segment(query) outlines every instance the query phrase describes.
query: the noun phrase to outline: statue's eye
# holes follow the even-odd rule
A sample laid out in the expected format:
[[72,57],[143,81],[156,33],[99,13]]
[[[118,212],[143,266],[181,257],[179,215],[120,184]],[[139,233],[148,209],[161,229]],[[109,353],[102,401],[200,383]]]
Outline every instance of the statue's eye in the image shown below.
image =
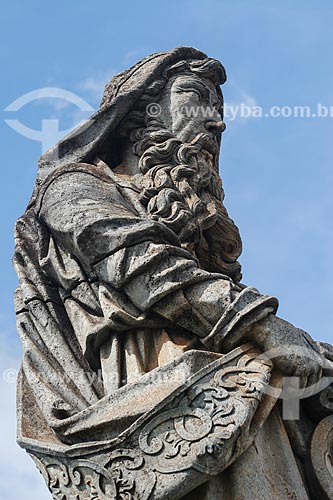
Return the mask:
[[177,91],[177,93],[184,93],[198,97],[200,99],[202,98],[201,94],[199,90],[194,88],[178,88]]

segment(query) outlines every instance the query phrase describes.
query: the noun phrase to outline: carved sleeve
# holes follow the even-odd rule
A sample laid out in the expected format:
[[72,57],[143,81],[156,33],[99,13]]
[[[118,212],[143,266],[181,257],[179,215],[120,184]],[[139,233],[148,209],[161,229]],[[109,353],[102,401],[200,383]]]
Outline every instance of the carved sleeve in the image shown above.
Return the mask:
[[[152,312],[201,337],[207,336],[217,322],[233,304],[241,290],[230,278],[221,274],[208,272],[198,267],[198,263],[192,255],[181,247],[176,235],[162,224],[139,216],[135,209],[122,195],[115,183],[107,182],[87,172],[71,171],[57,177],[48,185],[41,197],[39,216],[48,226],[59,245],[72,254],[84,265],[87,273],[98,277],[100,281],[115,290],[122,290],[138,310],[148,314]],[[261,296],[258,291],[254,298],[250,296],[252,301]]]

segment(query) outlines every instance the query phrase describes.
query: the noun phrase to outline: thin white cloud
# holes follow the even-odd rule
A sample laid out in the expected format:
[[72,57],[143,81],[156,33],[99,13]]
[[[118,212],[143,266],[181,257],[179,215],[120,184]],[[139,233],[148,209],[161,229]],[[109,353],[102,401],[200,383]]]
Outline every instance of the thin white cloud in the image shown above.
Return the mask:
[[94,103],[101,100],[104,90],[105,85],[109,82],[114,75],[126,69],[140,60],[145,54],[145,50],[142,48],[141,48],[128,51],[124,54],[119,65],[102,72],[94,72],[79,83],[77,87],[79,91],[83,91],[87,99],[92,99]]
[[124,55],[122,62],[124,66],[127,65],[132,65],[139,61],[145,54],[146,56],[145,50],[142,48],[138,48],[140,49],[136,49],[126,52]]
[[259,106],[259,105],[256,99],[249,91],[232,81],[228,82],[227,86],[223,90],[225,101],[224,111],[225,117],[225,122],[233,125],[234,129],[235,123],[245,125],[249,120],[249,118],[256,118],[249,111]]
[[84,79],[79,83],[77,87],[79,91],[83,92],[85,98],[90,99],[95,103],[100,101],[102,97],[105,85],[115,74],[120,71],[116,69],[110,69],[104,72],[92,75]]

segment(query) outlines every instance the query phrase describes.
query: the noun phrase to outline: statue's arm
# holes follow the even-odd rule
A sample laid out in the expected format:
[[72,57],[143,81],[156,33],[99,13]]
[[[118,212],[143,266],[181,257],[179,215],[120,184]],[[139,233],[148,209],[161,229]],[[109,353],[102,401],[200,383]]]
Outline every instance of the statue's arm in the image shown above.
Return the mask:
[[[123,196],[115,183],[105,181],[87,172],[65,171],[54,179],[43,191],[39,203],[39,217],[46,223],[58,244],[77,258],[83,266],[88,274],[94,274],[103,282],[125,293],[131,302],[141,311],[147,313],[152,312],[201,337],[206,337],[220,318],[226,314],[226,320],[233,317],[236,328],[235,315],[241,323],[244,316],[256,318],[256,310],[266,308],[260,301],[261,294],[253,289],[243,290],[228,277],[217,273],[210,273],[199,268],[193,256],[181,247],[176,235],[162,224],[138,215],[134,208]],[[272,311],[272,307],[267,307],[267,314]],[[242,300],[237,300],[240,295]]]
[[300,375],[303,379],[302,386],[319,379],[324,359],[317,346],[306,333],[281,319],[274,316],[277,306],[276,299],[262,295],[253,288],[240,289],[232,280],[221,274],[210,273],[200,269],[191,254],[181,248],[176,235],[162,224],[139,215],[131,204],[123,197],[116,184],[109,183],[83,172],[66,172],[53,180],[44,191],[39,202],[39,216],[49,228],[58,244],[78,259],[88,275],[95,277],[108,286],[124,293],[136,308],[144,314],[156,314],[200,337],[210,350],[227,352],[247,340],[253,341],[265,351],[274,350],[273,358],[275,365],[288,375]]

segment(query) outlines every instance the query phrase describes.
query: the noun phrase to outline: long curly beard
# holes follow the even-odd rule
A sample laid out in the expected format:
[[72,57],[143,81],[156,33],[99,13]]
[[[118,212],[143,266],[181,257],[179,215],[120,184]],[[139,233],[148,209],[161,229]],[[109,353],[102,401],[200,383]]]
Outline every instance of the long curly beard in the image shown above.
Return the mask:
[[145,206],[149,217],[164,224],[177,234],[183,246],[198,258],[200,265],[205,269],[212,272],[221,272],[230,276],[236,281],[241,280],[240,265],[237,260],[242,250],[242,244],[238,229],[230,218],[223,204],[224,194],[216,163],[219,144],[208,134],[198,134],[191,143],[183,143],[165,129],[151,127],[141,132],[133,149],[139,157],[139,167],[142,174],[142,182],[141,201]]

